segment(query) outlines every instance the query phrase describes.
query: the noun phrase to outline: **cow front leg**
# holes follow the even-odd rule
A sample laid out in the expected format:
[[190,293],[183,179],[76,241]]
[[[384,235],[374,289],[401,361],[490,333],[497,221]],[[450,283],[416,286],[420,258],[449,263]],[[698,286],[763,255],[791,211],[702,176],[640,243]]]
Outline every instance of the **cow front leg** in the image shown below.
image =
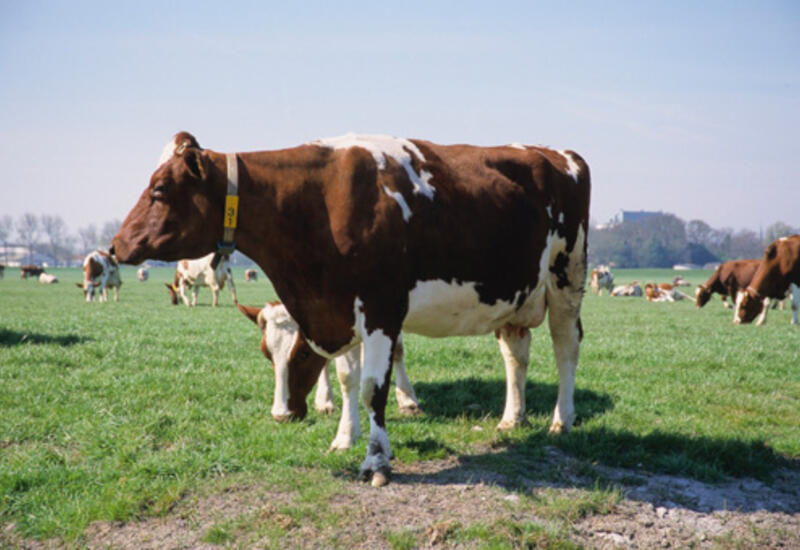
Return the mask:
[[361,435],[359,412],[359,394],[361,374],[361,357],[362,349],[360,344],[343,355],[336,358],[335,363],[337,376],[340,383],[342,398],[342,411],[336,436],[330,446],[329,451],[349,449]]
[[360,477],[365,480],[371,478],[373,487],[387,484],[391,473],[389,461],[392,455],[385,420],[385,411],[391,377],[392,358],[396,339],[388,336],[379,328],[371,333],[363,336],[364,358],[361,386],[362,399],[368,412],[370,424],[370,433],[366,456],[360,470]]
[[554,353],[559,375],[559,385],[558,396],[552,423],[549,429],[550,434],[559,434],[567,432],[571,429],[575,419],[574,398],[575,376],[578,362],[580,342],[582,335],[582,330],[579,314],[579,297],[578,306],[554,303],[548,298],[549,313],[548,318]]
[[212,307],[217,307],[218,303],[219,291],[219,287],[211,287],[212,295]]
[[526,406],[525,401],[525,392],[526,376],[529,358],[529,350],[531,338],[530,330],[524,327],[506,326],[498,332],[498,343],[504,360],[506,373],[506,398],[504,412],[497,429],[506,430],[514,428],[524,424],[526,420],[525,413]]
[[191,304],[189,300],[186,295],[186,288],[185,284],[181,281],[179,284],[178,290],[182,300],[187,307],[191,307]]
[[792,316],[791,325],[798,325],[798,310],[800,310],[800,287],[796,284],[792,283],[791,285],[790,283]]
[[757,317],[755,325],[757,326],[761,326],[766,323],[767,314],[770,308],[770,298],[764,298],[762,301],[762,310],[758,317]]
[[422,412],[413,388],[404,369],[404,349],[401,334],[397,340],[392,357],[393,363],[392,368],[395,373],[395,378],[396,382],[395,393],[398,404],[399,411],[402,415],[413,416],[421,414]]
[[325,414],[330,414],[334,412],[335,408],[330,384],[329,371],[326,365],[321,371],[316,385],[315,400],[314,399],[315,409],[319,412]]
[[237,305],[238,303],[235,286],[233,281],[233,277],[231,272],[229,272],[228,279],[228,281],[234,305]]

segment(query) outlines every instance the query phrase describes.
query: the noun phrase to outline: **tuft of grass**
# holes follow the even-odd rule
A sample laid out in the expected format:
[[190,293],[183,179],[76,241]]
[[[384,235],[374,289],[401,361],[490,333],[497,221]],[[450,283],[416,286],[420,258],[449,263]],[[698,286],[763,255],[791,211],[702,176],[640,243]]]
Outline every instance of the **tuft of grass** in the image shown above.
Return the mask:
[[230,527],[226,524],[219,524],[211,527],[201,539],[204,542],[217,545],[224,545],[233,541],[235,536],[229,531]]
[[389,532],[385,533],[385,537],[392,550],[413,550],[419,546],[416,536],[413,531],[407,529],[397,532]]
[[535,548],[554,550],[576,550],[582,547],[570,541],[567,531],[528,521],[515,521],[508,519],[503,519],[490,524],[478,523],[458,531],[453,538],[459,543],[481,543],[478,547],[484,550],[513,550]]

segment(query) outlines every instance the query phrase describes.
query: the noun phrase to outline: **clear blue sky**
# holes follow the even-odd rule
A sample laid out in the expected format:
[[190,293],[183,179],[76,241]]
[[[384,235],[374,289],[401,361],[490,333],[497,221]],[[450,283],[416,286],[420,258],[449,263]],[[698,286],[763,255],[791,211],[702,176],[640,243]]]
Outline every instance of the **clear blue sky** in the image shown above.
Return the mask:
[[800,226],[800,2],[675,1],[659,2],[203,2],[48,2],[0,0],[0,214],[44,213],[61,215],[72,229],[125,216],[148,181],[164,144],[177,130],[191,130],[203,146],[223,152],[285,147],[350,131],[424,138],[443,143],[500,144],[518,142],[574,149],[588,159],[593,175],[592,217],[604,222],[618,209],[664,210],[686,219],[704,219],[713,226],[757,229],[778,220]]

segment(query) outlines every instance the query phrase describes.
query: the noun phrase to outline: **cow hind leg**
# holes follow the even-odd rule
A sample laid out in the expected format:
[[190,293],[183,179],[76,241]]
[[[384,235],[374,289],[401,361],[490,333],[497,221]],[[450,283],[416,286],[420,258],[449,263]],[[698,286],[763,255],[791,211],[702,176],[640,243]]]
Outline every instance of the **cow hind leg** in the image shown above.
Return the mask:
[[360,469],[360,477],[365,480],[371,478],[373,486],[382,486],[388,482],[391,471],[389,460],[392,455],[385,420],[385,409],[391,377],[392,358],[396,339],[386,335],[383,330],[378,329],[368,334],[363,332],[364,355],[363,370],[361,381],[361,395],[369,416],[370,426],[370,433],[366,457]]
[[361,374],[361,346],[357,346],[344,355],[337,357],[335,361],[337,376],[340,383],[342,398],[342,412],[336,436],[330,446],[329,451],[349,449],[361,435],[359,412],[359,394]]
[[792,283],[790,286],[791,294],[791,300],[792,316],[791,325],[798,325],[798,310],[800,310],[800,287],[796,284]]
[[413,416],[421,414],[422,412],[413,388],[408,377],[404,367],[404,351],[402,339],[402,335],[400,335],[395,346],[392,359],[396,382],[395,393],[398,405],[399,411],[402,415]]
[[504,360],[506,373],[506,400],[503,415],[496,429],[503,430],[513,429],[525,423],[525,388],[531,338],[530,330],[524,327],[506,326],[498,332],[498,343]]

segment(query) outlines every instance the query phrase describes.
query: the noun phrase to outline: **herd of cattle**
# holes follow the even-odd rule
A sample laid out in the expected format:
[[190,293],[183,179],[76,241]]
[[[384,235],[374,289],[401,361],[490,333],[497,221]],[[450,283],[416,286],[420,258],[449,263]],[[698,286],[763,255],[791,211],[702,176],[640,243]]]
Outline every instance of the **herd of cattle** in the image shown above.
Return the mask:
[[[442,146],[427,141],[351,134],[275,151],[225,154],[202,148],[193,135],[181,131],[165,146],[158,168],[112,242],[110,253],[98,252],[84,263],[84,292],[90,301],[96,287],[104,300],[107,286],[118,292],[120,284],[117,261],[136,265],[146,260],[178,261],[174,282],[167,285],[173,302],[190,304],[185,291],[191,288],[195,305],[199,285],[211,287],[214,305],[226,281],[240,310],[259,326],[262,353],[275,365],[275,389],[272,414],[278,420],[305,416],[307,395],[319,379],[315,407],[326,412],[332,409],[326,363],[334,358],[345,404],[332,449],[349,448],[359,435],[358,393],[369,414],[370,436],[360,474],[377,486],[389,482],[391,452],[384,414],[392,371],[397,373],[396,395],[401,411],[416,414],[420,407],[404,369],[402,331],[433,337],[495,333],[504,360],[507,380],[505,408],[498,429],[510,429],[525,422],[525,383],[532,329],[548,320],[559,377],[559,390],[550,430],[554,435],[569,431],[575,419],[574,382],[583,330],[580,313],[585,283],[590,186],[589,167],[576,152],[515,144],[500,147]],[[770,298],[783,298],[791,286],[794,324],[800,302],[800,239],[800,234],[773,242],[746,281],[724,264],[695,294],[698,308],[715,292],[732,297],[736,305],[735,323],[746,323],[762,315]],[[227,255],[213,250],[226,250],[232,242],[219,243],[219,236],[236,231],[236,247],[262,267],[282,301],[255,308],[238,304]],[[613,296],[646,296],[649,301],[674,301],[689,297],[678,289],[683,283],[614,286],[611,271],[600,267],[591,273],[591,285],[596,294],[605,289]]]

